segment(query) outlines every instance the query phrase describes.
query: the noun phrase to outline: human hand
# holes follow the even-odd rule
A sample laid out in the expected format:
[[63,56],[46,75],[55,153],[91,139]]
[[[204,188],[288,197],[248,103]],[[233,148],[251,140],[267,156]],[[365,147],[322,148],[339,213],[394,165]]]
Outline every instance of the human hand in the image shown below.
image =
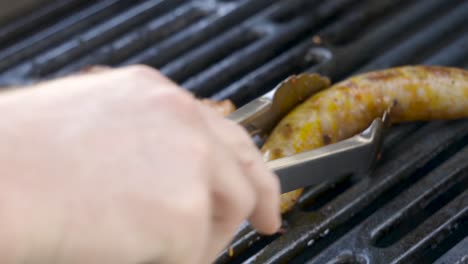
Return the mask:
[[258,151],[243,129],[210,110],[156,71],[143,66],[133,66],[119,69],[74,76],[38,84],[33,88],[7,92],[0,96],[0,109],[3,113],[0,122],[0,166],[2,172],[0,179],[0,210],[3,225],[0,229],[0,263],[209,263],[230,240],[240,223],[247,218],[258,231],[268,234],[276,232],[280,225],[278,180],[266,167]]

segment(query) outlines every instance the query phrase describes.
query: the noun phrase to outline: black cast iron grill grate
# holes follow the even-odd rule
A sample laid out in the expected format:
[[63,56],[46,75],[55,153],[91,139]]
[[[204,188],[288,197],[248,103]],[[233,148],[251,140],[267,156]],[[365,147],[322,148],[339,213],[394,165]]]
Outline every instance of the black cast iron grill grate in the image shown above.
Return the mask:
[[[165,0],[143,1],[107,0],[97,1],[57,0],[37,11],[23,16],[16,21],[0,29],[0,83],[5,86],[61,76],[78,70],[88,65],[101,64],[116,66],[143,63],[157,68],[199,96],[233,100],[238,106],[269,90],[278,82],[289,75],[306,71],[322,73],[337,81],[356,73],[398,65],[420,63],[468,67],[468,2],[461,0],[325,0],[207,0],[201,1]],[[232,245],[219,256],[215,263],[439,263],[468,263],[468,120],[420,123],[395,126],[386,140],[383,159],[373,174],[361,180],[344,177],[340,182],[309,188],[301,198],[296,209],[284,217],[288,225],[285,234],[270,237],[261,237],[246,227],[242,227]]]

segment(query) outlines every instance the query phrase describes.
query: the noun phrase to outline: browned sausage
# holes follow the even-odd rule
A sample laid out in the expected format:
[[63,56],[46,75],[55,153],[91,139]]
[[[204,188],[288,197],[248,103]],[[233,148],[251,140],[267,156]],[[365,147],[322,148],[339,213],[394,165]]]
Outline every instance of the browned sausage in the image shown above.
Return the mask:
[[[373,119],[382,115],[385,110],[391,107],[390,120],[394,123],[413,121],[422,121],[440,119],[451,119],[468,118],[468,71],[456,68],[433,66],[421,66],[404,66],[366,73],[355,76],[338,83],[316,94],[294,109],[275,127],[262,149],[265,160],[270,160],[316,148],[348,138],[360,132],[370,125]],[[282,195],[281,213],[291,210],[303,190],[299,189]]]

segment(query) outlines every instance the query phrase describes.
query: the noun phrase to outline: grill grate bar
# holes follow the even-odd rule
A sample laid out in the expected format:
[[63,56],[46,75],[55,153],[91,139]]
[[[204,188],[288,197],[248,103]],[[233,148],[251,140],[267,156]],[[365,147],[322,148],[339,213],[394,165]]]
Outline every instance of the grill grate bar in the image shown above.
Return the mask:
[[270,90],[279,82],[284,78],[291,74],[303,72],[308,68],[323,63],[331,58],[331,54],[328,50],[321,48],[317,48],[311,47],[311,40],[306,40],[306,41],[294,48],[282,54],[265,65],[251,72],[241,79],[233,83],[226,88],[213,95],[212,98],[219,100],[228,98],[238,105],[241,105],[251,98],[255,98]]
[[[442,189],[447,188],[451,190],[454,188],[462,188],[457,193],[463,192],[463,188],[466,189],[466,185],[468,177],[468,165],[466,162],[466,155],[468,152],[468,147],[466,147],[454,156],[439,166],[429,175],[416,183],[408,189],[404,190],[401,194],[387,194],[388,197],[391,201],[368,218],[361,224],[348,233],[316,258],[308,263],[325,263],[330,259],[344,251],[351,250],[356,254],[364,255],[372,263],[385,256],[388,261],[397,258],[407,250],[420,241],[427,238],[428,230],[433,230],[439,225],[433,226],[436,223],[434,219],[443,223],[448,217],[439,217],[438,214],[445,210],[452,210],[452,215],[461,210],[460,206],[453,207],[460,199],[460,195],[438,212],[433,215],[428,215],[429,219],[424,222],[400,241],[392,245],[386,245],[386,248],[382,248],[376,247],[375,243],[377,230],[382,223],[393,222],[387,218],[394,215],[401,217],[399,219],[409,218],[413,220],[412,215],[407,211],[401,211],[400,207],[404,209],[408,202],[414,199],[419,199],[420,205],[424,207],[429,203],[434,201],[430,199],[442,195]],[[415,247],[414,255],[421,256],[421,247]],[[448,176],[446,172],[454,168],[458,168]],[[419,198],[420,194],[427,195],[427,200]],[[399,227],[395,227],[391,232],[399,232]],[[422,207],[419,213],[425,213]],[[459,186],[462,181],[464,187]],[[396,196],[399,199],[392,199]],[[393,236],[389,232],[388,236]],[[458,148],[457,144],[453,144]],[[468,205],[466,202],[464,206]]]
[[[382,166],[378,167],[372,177],[364,179],[339,196],[325,207],[317,212],[313,212],[292,222],[291,227],[287,232],[250,259],[247,263],[267,263],[290,262],[299,252],[307,252],[309,258],[319,252],[319,247],[326,247],[320,241],[331,243],[333,238],[347,232],[349,228],[356,225],[377,208],[371,209],[373,204],[382,205],[388,199],[397,194],[388,195],[389,190],[402,192],[401,186],[409,185],[408,180],[417,170],[433,160],[441,161],[441,157],[437,156],[450,146],[455,144],[468,134],[468,122],[442,122],[428,124],[400,143],[393,151],[389,151],[387,155],[392,157]],[[337,227],[347,230],[333,230]],[[310,241],[316,241],[310,248]],[[323,239],[330,235],[329,240]],[[352,220],[357,217],[361,220]],[[293,222],[302,223],[298,225]]]
[[[5,70],[26,59],[48,48],[69,37],[73,34],[95,23],[117,11],[121,7],[117,4],[121,1],[117,0],[111,0],[104,2],[100,2],[83,10],[72,16],[33,35],[24,39],[5,49],[0,51],[0,71]],[[24,74],[20,74],[16,79],[21,79],[28,77]],[[12,73],[6,73],[7,76]],[[10,72],[15,72],[14,70]]]
[[[345,177],[333,184],[322,184],[305,191],[304,192],[297,203],[301,208],[303,210],[308,211],[311,209],[317,211],[327,205],[333,199],[348,189],[355,184],[357,178],[365,177],[365,175],[361,175],[356,178],[349,177]],[[383,143],[383,157],[377,164],[383,164],[388,160],[391,155],[387,155],[388,150],[399,143],[400,141],[414,133],[417,130],[421,128],[421,124],[414,124],[400,125],[392,128],[390,132],[386,136]]]
[[463,25],[466,21],[466,15],[468,12],[468,1],[460,6],[458,6],[438,20],[434,22],[431,26],[424,29],[411,37],[407,40],[401,43],[396,47],[359,69],[357,73],[361,73],[373,70],[389,67],[406,63],[412,63],[416,55],[420,52],[434,46],[435,43],[453,30],[453,29]]
[[183,82],[188,78],[198,73],[212,64],[221,60],[225,57],[231,55],[237,51],[250,44],[261,37],[261,33],[249,29],[249,28],[241,26],[230,31],[218,38],[214,39],[207,45],[202,46],[198,49],[196,49],[174,62],[167,65],[161,69],[162,72],[178,82]]
[[[403,23],[403,26],[416,25],[420,25],[422,21],[427,20],[426,18],[437,11],[439,15],[441,10],[450,10],[447,6],[441,9],[440,3],[434,1],[428,6],[424,6],[425,10],[421,10],[421,6],[411,6],[399,14],[396,15],[396,19],[397,23],[388,25],[382,25],[386,32],[390,32],[395,34],[379,40],[384,42],[391,38],[394,38],[400,34],[399,29],[402,25],[398,23]],[[266,248],[249,260],[248,263],[253,262],[260,261],[259,259],[268,263],[272,263],[288,261],[290,260],[288,254],[295,254],[290,251],[301,251],[304,247],[303,243],[300,250],[290,245],[292,241],[297,241],[297,237],[301,235],[299,231],[296,235],[291,235],[283,240],[289,244],[282,244],[282,237],[281,237],[275,241]],[[340,65],[341,68],[342,63],[335,62],[337,64],[332,63],[334,62],[347,57],[347,55],[344,51],[350,52],[353,48],[360,45],[351,45],[348,47],[340,48],[335,51],[335,55],[332,61],[327,61],[331,65],[330,69],[336,70],[336,64]],[[448,21],[454,25],[458,24],[459,25],[462,15],[460,15],[460,11],[456,12],[452,11],[448,11],[438,20],[443,20]],[[426,35],[422,34],[418,34],[420,39],[422,35],[425,38],[429,37],[438,40],[433,35],[440,35],[439,30],[444,30],[447,28],[440,23],[439,27],[435,26],[435,29],[426,31]],[[230,92],[230,96],[228,96],[232,98],[236,96],[236,89],[232,88],[233,86],[231,84],[231,92],[229,89],[225,89]],[[411,48],[411,44],[408,44],[407,48],[417,49],[415,45],[421,42],[420,40],[416,41],[413,40],[412,46]],[[417,123],[416,125],[410,125],[410,127],[406,128],[403,125],[403,129],[407,129],[411,132],[418,127]],[[403,150],[392,151],[386,150],[386,156],[390,156],[391,153],[401,153]],[[373,37],[365,37],[358,41],[364,42],[369,41],[373,39]],[[302,51],[307,50],[307,47],[313,46],[311,42],[301,47]],[[319,210],[319,212],[326,212],[330,206],[326,205],[322,210]],[[381,35],[378,28],[373,31],[375,35]],[[215,98],[223,98],[219,96],[226,92],[222,91],[215,96]],[[454,1],[448,6],[452,7],[456,5],[459,1]],[[381,52],[376,44],[374,52]],[[256,74],[260,72],[258,70],[252,74],[252,78],[255,78]],[[242,88],[244,89],[238,89],[245,92],[247,90],[254,90],[253,88],[249,89]],[[350,65],[350,69],[355,67],[356,65]],[[458,14],[454,19],[453,13]],[[267,68],[268,65],[263,67],[259,69]],[[307,196],[302,200],[307,201]],[[323,65],[319,65],[319,69],[324,66]],[[348,200],[353,200],[356,198],[349,198]],[[313,72],[314,67],[309,70]],[[406,134],[404,131],[400,136]],[[316,196],[317,194],[309,196],[312,197]],[[393,145],[391,144],[386,144],[386,146]],[[320,216],[317,218],[323,220]],[[303,197],[307,195],[307,192],[306,192]],[[407,38],[411,40],[415,38]],[[384,161],[385,161],[389,158],[385,158]],[[290,239],[292,236],[295,239]],[[333,47],[331,51],[335,50]],[[427,23],[431,23],[428,20]],[[388,63],[390,67],[391,63]],[[303,242],[305,245],[305,240]],[[397,54],[396,52],[393,54]],[[248,97],[248,95],[244,97]],[[319,220],[316,222],[320,222]],[[308,242],[312,240],[306,241]]]
[[29,33],[36,30],[38,25],[47,25],[50,23],[50,19],[61,15],[67,13],[76,8],[80,8],[82,4],[90,1],[68,0],[64,0],[62,1],[55,1],[50,4],[43,7],[31,13],[26,16],[21,17],[9,24],[1,28],[0,29],[0,47],[4,48],[5,46],[10,45],[18,41],[21,36]]
[[[380,225],[372,229],[370,236],[371,243],[379,247],[388,247],[394,244],[411,230],[416,228],[424,220],[429,217],[463,191],[463,186],[467,187],[468,177],[468,165],[465,161],[468,152],[468,148],[465,149],[452,158],[447,162],[410,189],[400,195],[401,198],[392,203],[389,209],[384,209],[381,211],[390,210],[384,213],[388,217],[383,217],[375,222],[382,221]],[[384,246],[381,240],[385,240],[389,241]],[[449,197],[443,197],[446,201],[440,201],[444,195]],[[395,212],[394,208],[402,208]],[[450,171],[448,175],[446,171]]]
[[467,254],[466,250],[468,247],[468,236],[451,249],[434,263],[435,264],[444,264],[448,263],[459,264],[466,264],[468,261],[468,252]]
[[[422,122],[413,122],[415,123],[407,124],[403,124],[395,125],[391,128],[389,132],[385,137],[383,144],[384,149],[383,150],[385,155],[385,151],[390,150],[400,142],[409,136],[422,127],[423,127],[424,123]],[[385,160],[385,157],[382,157],[383,160]]]
[[[316,70],[320,73],[329,76],[337,80],[342,78],[354,70],[358,66],[364,63],[370,59],[385,51],[383,48],[392,42],[394,43],[402,33],[401,28],[411,29],[425,20],[428,23],[432,22],[428,19],[435,14],[440,14],[449,7],[455,5],[460,2],[456,0],[441,1],[439,0],[426,0],[423,5],[416,3],[396,14],[395,17],[390,18],[388,23],[382,25],[369,32],[359,40],[347,46],[340,48],[335,51],[336,56],[326,64]],[[365,47],[365,52],[362,52],[362,47]]]
[[110,65],[116,65],[136,53],[146,48],[154,43],[160,42],[175,33],[182,30],[207,15],[206,11],[190,4],[191,5],[184,5],[170,13],[152,20],[135,30],[123,35],[111,43],[103,46],[96,51],[92,52],[88,55],[54,73],[53,76],[61,76],[81,69],[89,65],[103,64]]
[[[292,50],[300,50],[298,55],[292,51],[287,51],[288,55],[282,55],[260,68],[252,72],[240,80],[230,85],[225,89],[212,96],[216,99],[223,99],[228,97],[237,103],[241,104],[245,102],[247,98],[251,98],[260,95],[268,89],[272,88],[275,82],[277,82],[288,75],[292,74],[296,71],[302,71],[306,68],[311,67],[306,71],[317,71],[317,65],[314,64],[331,58],[330,52],[325,49],[314,49],[313,41],[307,40]],[[327,12],[338,12],[339,9],[329,8],[338,6],[331,2],[316,12],[323,17],[318,16],[314,17],[318,20],[325,19],[334,13]],[[391,3],[381,3],[380,10],[374,5],[368,7],[362,12],[371,14],[374,16],[368,19],[373,19],[378,17],[379,11],[383,11]],[[300,56],[307,58],[316,63],[307,64]],[[330,62],[334,69],[335,62]],[[312,49],[316,52],[308,52],[309,49]],[[338,28],[335,24],[332,28]],[[359,19],[364,19],[360,15]],[[274,74],[278,71],[278,75]],[[319,69],[324,67],[319,66]],[[294,58],[296,56],[299,58]]]
[[349,44],[365,34],[368,29],[367,27],[375,24],[375,20],[379,21],[382,17],[387,16],[393,12],[397,6],[400,10],[405,6],[414,1],[392,0],[371,1],[362,1],[362,2],[343,17],[339,19],[328,27],[320,32],[320,34],[324,42],[329,45],[340,46],[344,46]]
[[466,237],[468,233],[464,226],[468,221],[468,189],[462,195],[458,197],[447,206],[438,212],[427,227],[428,229],[423,230],[419,229],[415,230],[415,236],[407,236],[407,240],[413,240],[416,235],[417,231],[421,232],[420,236],[427,234],[427,230],[434,230],[421,241],[410,249],[402,252],[397,259],[392,262],[392,264],[397,264],[408,263],[422,260],[422,263],[432,262],[431,258],[434,253],[428,254],[429,250],[434,250],[442,244],[446,238],[459,232],[463,233]]
[[199,22],[177,35],[153,47],[148,48],[142,52],[135,55],[122,63],[121,65],[126,65],[138,63],[144,63],[155,67],[160,68],[169,62],[175,59],[189,50],[211,39],[221,32],[226,31],[246,18],[258,12],[270,4],[271,1],[262,0],[256,1],[242,1],[237,8],[227,8],[221,14]]
[[437,53],[431,57],[426,61],[427,64],[438,65],[459,65],[462,67],[467,68],[468,64],[462,64],[468,60],[468,34],[463,34],[457,39],[449,45],[442,50],[441,52]]
[[40,76],[51,72],[68,63],[72,60],[85,53],[90,51],[98,46],[103,44],[116,37],[123,32],[130,29],[135,26],[146,21],[152,17],[160,14],[181,3],[182,0],[173,1],[167,0],[159,1],[148,1],[136,6],[121,14],[101,24],[96,26],[81,34],[72,40],[61,45],[41,55],[34,59],[35,69],[32,74],[34,76]]
[[[275,56],[284,46],[289,39],[297,36],[303,32],[307,23],[304,22],[293,26],[288,30],[282,30],[273,35],[267,36],[255,42],[251,45],[233,54],[199,74],[189,79],[183,83],[184,87],[198,95],[206,97],[211,95],[222,87],[227,85],[249,71],[253,70]],[[248,60],[253,57],[257,58],[254,60]]]
[[[286,76],[303,72],[317,72],[331,77],[334,82],[352,74],[410,63],[468,66],[467,31],[463,23],[468,13],[468,2],[461,0],[391,1],[387,0],[332,0],[328,1],[286,0],[210,0],[204,1],[184,0],[127,1],[123,0],[82,1],[65,0],[55,2],[44,9],[0,30],[0,82],[9,83],[62,76],[93,64],[104,64],[114,66],[142,63],[156,67],[199,96],[233,100],[238,106],[270,90]],[[294,210],[285,216],[287,233],[270,237],[261,236],[245,225],[241,228],[233,243],[233,258],[226,249],[215,263],[380,263],[427,262],[437,260],[462,260],[460,253],[466,244],[467,231],[460,230],[462,221],[466,221],[468,183],[466,155],[468,142],[468,121],[406,124],[394,127],[385,139],[383,157],[371,177],[345,177],[335,184],[324,184],[306,189]],[[429,244],[435,245],[428,255]]]
[[[337,0],[335,1],[328,1],[319,6],[316,11],[305,16],[299,17],[280,25],[271,24],[269,25],[262,25],[266,28],[265,32],[272,32],[250,46],[236,53],[211,67],[200,74],[191,78],[182,85],[199,96],[210,96],[221,87],[228,85],[237,80],[244,74],[254,70],[280,53],[290,45],[290,39],[301,38],[332,16],[337,14],[344,7],[336,4],[339,3],[346,5],[353,1],[349,1]],[[250,60],[253,56],[256,60]]]

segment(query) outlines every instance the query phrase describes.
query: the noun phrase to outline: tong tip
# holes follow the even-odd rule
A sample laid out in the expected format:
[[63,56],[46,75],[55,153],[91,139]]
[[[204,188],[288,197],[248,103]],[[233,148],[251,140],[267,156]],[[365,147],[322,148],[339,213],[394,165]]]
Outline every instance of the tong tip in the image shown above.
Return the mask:
[[391,106],[385,110],[383,114],[381,119],[385,128],[389,128],[391,124],[390,116],[392,111],[393,106]]

